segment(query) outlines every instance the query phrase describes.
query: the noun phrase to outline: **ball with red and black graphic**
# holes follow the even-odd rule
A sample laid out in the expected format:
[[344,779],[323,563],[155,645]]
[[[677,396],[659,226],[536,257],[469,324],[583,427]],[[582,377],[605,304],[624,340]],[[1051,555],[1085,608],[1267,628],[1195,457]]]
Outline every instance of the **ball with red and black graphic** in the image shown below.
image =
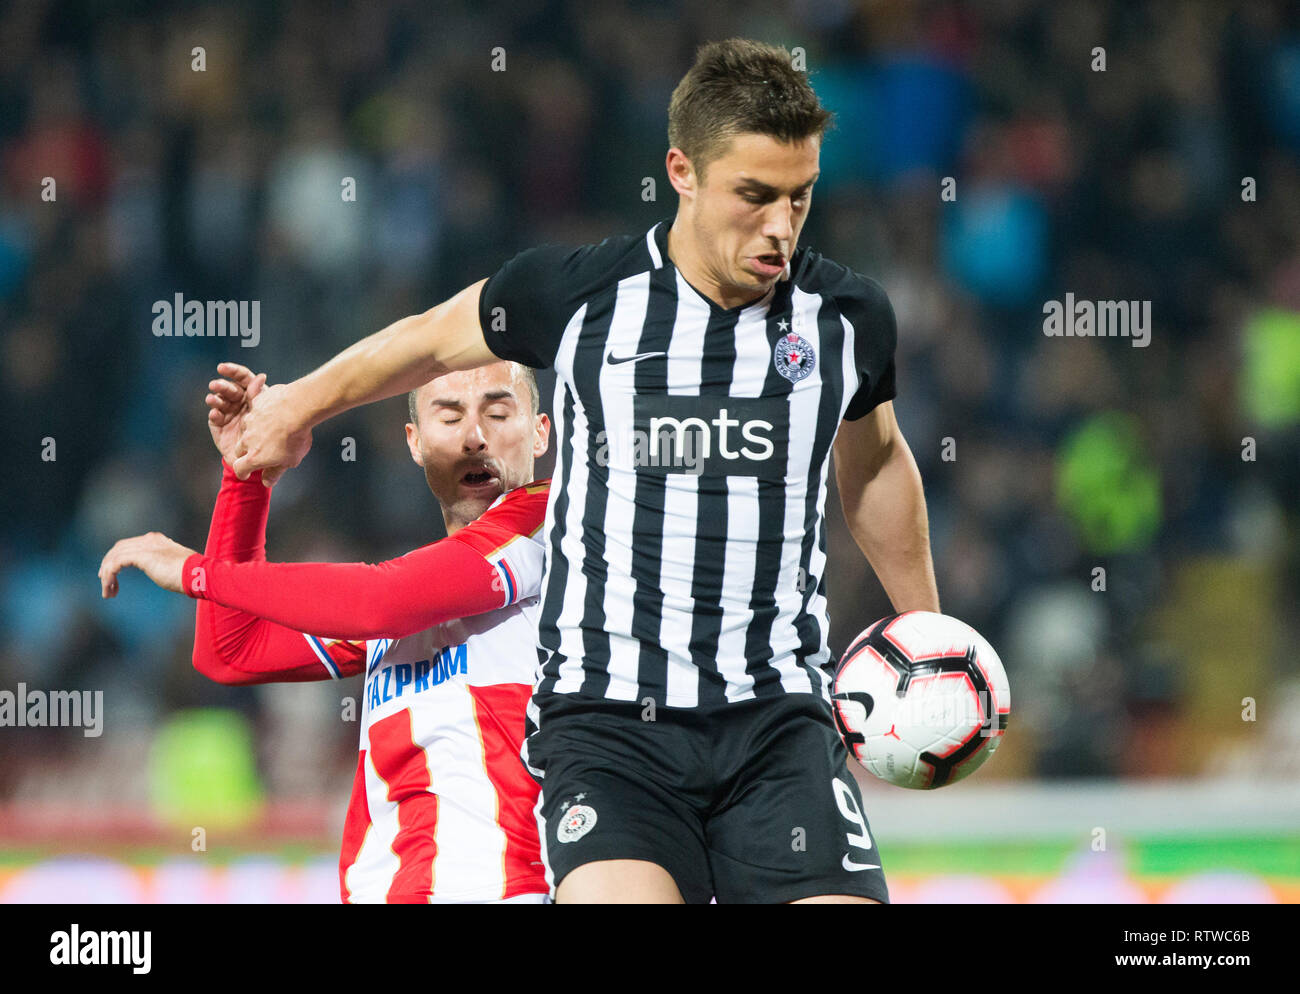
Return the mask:
[[849,751],[875,776],[893,785],[930,790],[953,783],[977,770],[994,753],[1006,729],[1010,712],[1010,690],[1004,667],[990,644],[970,626],[955,618],[933,612],[911,611],[883,618],[859,635],[846,651],[836,669],[832,690],[832,705],[836,723]]

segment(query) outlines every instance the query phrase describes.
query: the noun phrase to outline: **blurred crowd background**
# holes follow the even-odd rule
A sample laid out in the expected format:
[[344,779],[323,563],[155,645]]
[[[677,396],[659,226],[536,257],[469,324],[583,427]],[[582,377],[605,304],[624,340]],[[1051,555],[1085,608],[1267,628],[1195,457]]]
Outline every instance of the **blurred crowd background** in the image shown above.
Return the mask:
[[[442,300],[530,245],[642,231],[677,208],[663,169],[668,96],[703,41],[740,35],[803,49],[813,85],[836,115],[802,242],[884,284],[900,321],[897,415],[924,475],[942,608],[976,626],[999,649],[1016,690],[1007,742],[978,778],[1300,777],[1300,11],[1290,2],[933,2],[810,0],[649,4],[624,0],[102,3],[25,0],[0,12],[0,436],[10,469],[0,476],[0,689],[103,689],[106,713],[102,738],[70,730],[0,728],[0,802],[9,812],[60,803],[83,810],[154,804],[181,780],[249,801],[343,803],[359,730],[340,715],[351,684],[225,689],[190,669],[193,604],[128,574],[119,599],[101,603],[95,567],[114,540],[154,529],[201,548],[220,474],[202,399],[217,361],[233,358],[282,381],[302,374],[361,336]],[[271,559],[382,560],[442,536],[441,518],[403,443],[404,400],[359,410],[317,430],[312,455],[276,488],[269,531]],[[835,649],[891,608],[844,526],[832,492],[829,584]],[[1046,337],[1043,304],[1063,297],[1151,302],[1151,341]],[[153,303],[187,299],[260,301],[260,343],[153,335]],[[57,180],[56,200],[41,199],[44,177]],[[355,203],[340,196],[343,177],[355,179]]]

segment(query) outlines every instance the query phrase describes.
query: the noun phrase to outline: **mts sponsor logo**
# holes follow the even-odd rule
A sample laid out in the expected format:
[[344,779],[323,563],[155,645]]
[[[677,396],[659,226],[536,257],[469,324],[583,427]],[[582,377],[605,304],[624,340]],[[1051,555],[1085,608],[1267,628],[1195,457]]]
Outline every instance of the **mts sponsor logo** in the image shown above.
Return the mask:
[[468,662],[467,644],[462,644],[441,649],[431,660],[422,660],[412,663],[403,662],[385,665],[368,678],[366,690],[369,706],[373,709],[396,699],[427,691],[444,683],[457,674],[466,675]]
[[782,481],[785,475],[789,429],[789,408],[785,399],[655,395],[639,395],[633,398],[633,422],[630,431],[601,432],[597,439],[596,461],[625,466],[653,475],[686,474],[714,476],[752,476]]

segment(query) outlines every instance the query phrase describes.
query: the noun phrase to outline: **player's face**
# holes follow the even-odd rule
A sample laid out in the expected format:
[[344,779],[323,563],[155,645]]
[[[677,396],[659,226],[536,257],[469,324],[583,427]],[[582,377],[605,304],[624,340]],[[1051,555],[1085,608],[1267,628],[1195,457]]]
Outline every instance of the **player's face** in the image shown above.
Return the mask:
[[783,143],[767,135],[743,134],[734,138],[725,154],[709,163],[694,197],[691,222],[703,265],[722,290],[753,300],[762,295],[780,279],[796,247],[811,204],[812,187],[819,173],[820,138],[814,137],[798,143]]
[[533,480],[534,459],[546,451],[549,437],[549,420],[545,414],[533,415],[530,389],[522,374],[511,363],[499,362],[484,367],[446,374],[429,382],[417,391],[418,424],[406,424],[407,441],[414,461],[424,468],[428,485],[441,505],[449,527],[463,525],[478,518],[499,495]]

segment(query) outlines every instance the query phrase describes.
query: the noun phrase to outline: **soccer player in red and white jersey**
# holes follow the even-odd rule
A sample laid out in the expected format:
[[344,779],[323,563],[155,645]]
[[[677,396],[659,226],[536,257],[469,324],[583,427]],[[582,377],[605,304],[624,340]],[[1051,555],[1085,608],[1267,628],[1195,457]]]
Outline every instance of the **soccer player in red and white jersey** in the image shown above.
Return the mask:
[[541,904],[547,892],[533,812],[539,789],[518,758],[536,663],[535,613],[544,559],[540,538],[550,481],[532,483],[534,459],[546,451],[551,423],[538,409],[537,388],[530,369],[502,361],[478,370],[441,375],[411,394],[407,446],[441,506],[448,537],[384,564],[268,563],[263,549],[270,491],[256,476],[240,482],[230,468],[243,414],[266,380],[239,365],[224,363],[208,397],[212,437],[223,458],[223,475],[205,553],[199,554],[155,533],[120,541],[99,568],[104,597],[116,595],[118,571],[133,565],[162,587],[198,598],[194,666],[221,683],[297,682],[366,674],[359,758],[343,838],[339,880],[344,903],[515,901]]

